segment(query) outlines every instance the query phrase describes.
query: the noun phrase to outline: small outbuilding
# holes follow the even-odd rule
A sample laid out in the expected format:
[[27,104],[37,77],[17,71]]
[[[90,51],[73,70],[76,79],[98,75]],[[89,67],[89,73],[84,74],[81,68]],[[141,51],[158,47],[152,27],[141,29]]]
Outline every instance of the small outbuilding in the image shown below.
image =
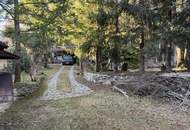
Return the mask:
[[[2,103],[10,101],[13,99],[13,85],[12,74],[8,72],[0,71],[0,103]],[[19,58],[19,56],[13,54],[5,50],[6,49],[8,48],[8,45],[5,43],[1,41],[0,42],[0,60],[18,60]]]

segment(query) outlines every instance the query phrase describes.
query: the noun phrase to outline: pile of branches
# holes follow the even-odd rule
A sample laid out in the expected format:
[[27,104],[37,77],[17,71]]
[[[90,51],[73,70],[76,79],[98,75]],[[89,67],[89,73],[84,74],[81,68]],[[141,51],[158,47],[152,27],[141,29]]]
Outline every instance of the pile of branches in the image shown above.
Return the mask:
[[117,87],[120,88],[130,95],[133,94],[133,95],[144,96],[150,96],[153,98],[161,98],[169,101],[172,100],[178,101],[182,104],[181,105],[185,104],[190,106],[190,78],[176,77],[166,77],[155,75],[150,75],[152,76],[138,77],[140,78],[136,81],[132,81],[124,84],[118,84]]

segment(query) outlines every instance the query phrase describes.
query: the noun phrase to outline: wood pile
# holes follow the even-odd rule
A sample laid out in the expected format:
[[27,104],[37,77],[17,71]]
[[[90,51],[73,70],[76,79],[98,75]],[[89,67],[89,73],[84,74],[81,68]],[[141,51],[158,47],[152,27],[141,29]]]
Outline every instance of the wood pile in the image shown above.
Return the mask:
[[123,90],[129,95],[148,96],[152,97],[153,98],[161,98],[166,100],[169,101],[173,100],[181,102],[181,105],[186,104],[186,105],[190,105],[190,78],[180,77],[166,77],[155,75],[151,75],[147,76],[143,76],[136,78],[137,80],[130,81],[123,83],[116,83],[115,86]]

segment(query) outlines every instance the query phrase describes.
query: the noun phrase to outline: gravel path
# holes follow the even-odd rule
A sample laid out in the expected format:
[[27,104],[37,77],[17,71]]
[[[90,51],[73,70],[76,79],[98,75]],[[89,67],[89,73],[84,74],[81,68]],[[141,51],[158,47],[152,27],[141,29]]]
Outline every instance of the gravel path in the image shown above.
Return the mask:
[[175,72],[171,73],[167,73],[161,74],[161,76],[168,77],[182,77],[189,78],[190,77],[190,73],[188,72],[178,72],[174,73]]
[[75,80],[74,73],[74,68],[72,65],[72,67],[69,74],[69,79],[72,87],[72,91],[71,95],[74,96],[78,96],[87,95],[91,93],[92,92],[93,92],[91,89],[86,86],[82,84],[81,84]]
[[73,97],[75,97],[87,95],[91,93],[92,92],[94,92],[91,89],[86,86],[81,84],[75,80],[74,73],[74,67],[72,66],[69,72],[69,74],[68,74],[72,89],[72,92],[71,93],[63,92],[57,89],[57,84],[60,79],[59,78],[61,73],[64,69],[64,67],[60,68],[60,69],[53,77],[48,83],[48,88],[40,99],[43,100],[56,100],[64,98]]
[[4,112],[5,112],[5,110],[9,108],[11,104],[12,103],[1,103],[0,106],[0,114]]

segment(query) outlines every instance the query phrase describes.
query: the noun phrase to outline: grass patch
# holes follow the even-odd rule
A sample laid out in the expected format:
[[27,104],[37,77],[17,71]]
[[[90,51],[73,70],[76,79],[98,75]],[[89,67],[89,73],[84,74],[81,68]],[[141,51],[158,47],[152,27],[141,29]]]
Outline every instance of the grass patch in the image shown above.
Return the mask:
[[[58,64],[52,65],[54,64],[50,65],[49,64],[48,68],[42,68],[40,71],[40,73],[42,73],[46,75],[48,79],[49,78],[50,78],[60,69],[61,65],[56,65]],[[32,82],[28,73],[24,72],[22,72],[21,75],[21,79],[22,83],[32,83]]]
[[25,73],[27,72],[22,72],[21,75],[21,80],[23,83],[27,83],[32,82],[30,78],[29,74]]
[[82,97],[74,98],[70,98],[61,100],[53,101],[40,101],[35,99],[31,100],[23,100],[15,102],[11,108],[5,113],[0,117],[0,130],[2,124],[6,126],[7,129],[12,130],[127,130],[125,129],[134,130],[157,130],[159,129],[164,130],[177,129],[182,130],[186,130],[190,128],[190,123],[189,113],[179,110],[177,111],[170,106],[163,104],[158,104],[151,100],[147,99],[141,99],[134,97],[125,98],[119,94],[115,93],[110,90],[101,90],[91,95]]
[[55,64],[51,64],[53,65],[49,65],[48,68],[44,68],[40,71],[43,73],[49,77],[47,78],[50,78],[60,69],[61,65]]
[[[0,129],[19,130],[127,130],[125,129],[134,130],[188,130],[190,127],[190,111],[183,111],[175,108],[175,107],[168,104],[163,104],[147,98],[132,97],[126,98],[119,94],[114,92],[109,89],[104,90],[100,89],[99,91],[95,91],[93,94],[86,96],[74,98],[69,98],[60,100],[52,101],[41,101],[37,98],[18,100],[4,113],[0,117]],[[70,68],[65,67],[62,75],[67,75]],[[68,79],[68,77],[63,77],[64,80]]]
[[65,66],[62,73],[61,74],[59,78],[60,79],[58,83],[58,90],[66,92],[71,92],[72,90],[71,84],[68,75],[69,77],[70,66]]

